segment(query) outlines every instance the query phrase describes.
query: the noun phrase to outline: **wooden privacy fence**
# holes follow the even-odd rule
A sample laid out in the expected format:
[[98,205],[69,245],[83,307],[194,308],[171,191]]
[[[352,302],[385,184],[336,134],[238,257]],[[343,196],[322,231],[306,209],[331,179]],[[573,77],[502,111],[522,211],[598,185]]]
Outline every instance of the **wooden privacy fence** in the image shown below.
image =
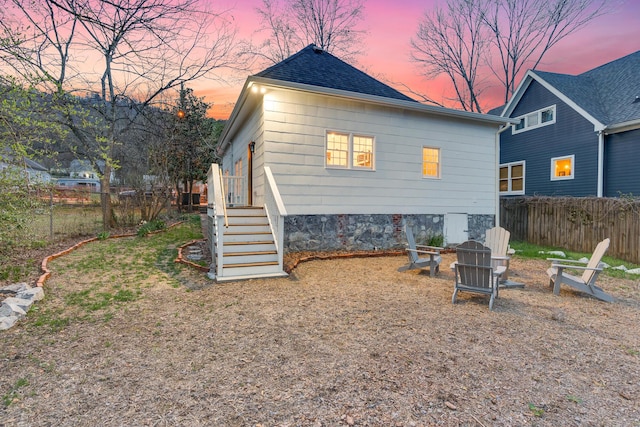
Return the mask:
[[624,197],[620,198],[537,197],[519,197],[515,198],[501,198],[500,203],[500,225],[511,232],[511,239],[539,245],[558,247],[573,251],[591,253],[599,241],[607,237],[612,240],[607,254],[634,263],[640,263],[640,199]]

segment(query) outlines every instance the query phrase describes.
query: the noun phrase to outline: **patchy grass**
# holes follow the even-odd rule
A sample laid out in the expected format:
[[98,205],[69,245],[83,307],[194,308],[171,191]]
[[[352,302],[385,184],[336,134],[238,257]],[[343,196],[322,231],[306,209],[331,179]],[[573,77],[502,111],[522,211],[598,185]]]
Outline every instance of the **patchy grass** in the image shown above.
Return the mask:
[[178,245],[201,237],[200,215],[189,215],[182,224],[159,233],[125,238],[99,240],[91,242],[72,252],[49,263],[49,268],[56,274],[64,275],[71,278],[59,286],[51,286],[47,291],[47,298],[55,302],[34,310],[34,327],[46,327],[53,331],[58,331],[77,321],[110,321],[121,307],[133,304],[141,299],[145,298],[145,289],[152,287],[157,282],[166,282],[175,287],[179,286],[178,276],[184,271],[185,267],[174,262]]
[[[539,246],[523,242],[510,242],[510,247],[516,250],[516,257],[545,260],[548,258],[559,258],[547,253],[551,251],[561,251],[565,253],[568,259],[577,260],[584,258],[590,258],[592,254],[569,251],[563,248]],[[623,265],[628,269],[640,268],[640,265],[605,255],[602,261],[613,267]],[[627,273],[625,271],[608,268],[602,273],[611,277],[636,279],[640,276]]]
[[13,403],[14,401],[18,399],[19,395],[19,390],[25,386],[29,385],[29,381],[25,378],[19,378],[6,394],[2,395],[2,402],[5,407],[7,407]]

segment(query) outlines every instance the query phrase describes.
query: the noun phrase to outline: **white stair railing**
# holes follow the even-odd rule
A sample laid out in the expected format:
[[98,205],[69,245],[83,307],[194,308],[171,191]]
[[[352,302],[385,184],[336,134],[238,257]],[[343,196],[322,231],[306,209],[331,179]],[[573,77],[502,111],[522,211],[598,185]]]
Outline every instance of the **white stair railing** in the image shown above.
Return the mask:
[[287,214],[286,210],[270,167],[265,166],[264,170],[266,179],[265,198],[265,210],[274,236],[276,248],[278,255],[279,268],[283,269],[284,235],[284,218]]
[[245,176],[240,176],[222,175],[224,186],[225,201],[228,206],[247,206],[247,190],[246,186],[247,180]]
[[224,227],[226,224],[226,209],[224,185],[221,172],[219,165],[214,163],[210,167],[207,176],[207,195],[208,217],[210,217],[214,230],[212,237],[211,246],[212,260],[215,266],[216,276],[221,278],[223,263],[222,264],[223,256]]

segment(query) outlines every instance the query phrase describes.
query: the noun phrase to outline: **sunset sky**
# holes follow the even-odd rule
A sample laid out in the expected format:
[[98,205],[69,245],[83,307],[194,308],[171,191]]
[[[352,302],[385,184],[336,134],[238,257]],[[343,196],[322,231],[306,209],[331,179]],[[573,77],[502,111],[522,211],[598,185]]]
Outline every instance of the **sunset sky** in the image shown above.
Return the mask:
[[[401,91],[401,86],[393,83],[403,83],[416,92],[428,94],[432,98],[440,101],[447,97],[447,88],[444,79],[428,80],[420,75],[415,63],[410,61],[410,39],[415,36],[421,16],[436,4],[445,4],[443,0],[404,0],[400,1],[378,0],[365,0],[365,19],[361,26],[368,32],[365,38],[365,54],[360,57],[357,67]],[[611,0],[612,13],[595,19],[591,24],[563,40],[548,53],[539,69],[559,73],[577,74],[636,51],[640,49],[640,0]],[[210,114],[217,119],[226,119],[239,95],[244,81],[248,75],[235,74],[238,83],[226,84],[204,81],[193,85],[197,95],[204,96],[206,101],[214,104]],[[248,39],[260,24],[255,9],[261,4],[261,0],[222,0],[222,4],[232,9],[231,13],[239,28],[239,38]],[[488,109],[502,104],[500,87],[496,86],[487,91],[484,104]]]

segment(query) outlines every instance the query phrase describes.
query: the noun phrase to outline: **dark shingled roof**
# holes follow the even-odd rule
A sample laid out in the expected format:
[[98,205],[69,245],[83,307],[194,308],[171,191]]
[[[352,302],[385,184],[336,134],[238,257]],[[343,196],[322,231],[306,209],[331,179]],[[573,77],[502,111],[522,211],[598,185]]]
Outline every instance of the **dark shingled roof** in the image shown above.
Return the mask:
[[255,76],[295,83],[311,85],[326,88],[335,89],[408,101],[416,101],[350,65],[327,52],[322,50],[311,44],[297,53],[282,61],[256,74]]
[[636,98],[640,96],[640,51],[631,54],[575,76],[548,72],[534,71],[540,77],[553,86],[603,124],[610,125],[640,119],[640,98],[636,102]]

